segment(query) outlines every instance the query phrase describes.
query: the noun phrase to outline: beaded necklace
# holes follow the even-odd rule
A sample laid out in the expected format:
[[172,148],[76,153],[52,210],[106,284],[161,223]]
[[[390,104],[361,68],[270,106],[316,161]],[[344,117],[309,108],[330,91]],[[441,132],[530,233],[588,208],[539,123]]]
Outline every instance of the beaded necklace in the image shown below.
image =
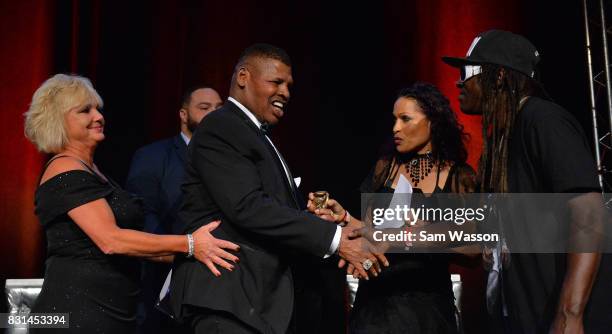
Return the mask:
[[432,169],[434,164],[434,161],[431,150],[423,154],[417,154],[410,160],[405,164],[405,168],[409,173],[413,186],[416,187],[418,183],[428,176]]

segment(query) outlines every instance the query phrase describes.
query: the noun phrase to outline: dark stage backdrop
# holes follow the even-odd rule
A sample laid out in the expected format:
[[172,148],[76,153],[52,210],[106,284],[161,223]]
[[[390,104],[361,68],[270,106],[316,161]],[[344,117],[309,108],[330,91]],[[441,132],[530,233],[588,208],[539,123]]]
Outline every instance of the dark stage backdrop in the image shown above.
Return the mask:
[[[457,90],[454,85],[459,73],[439,61],[442,55],[464,55],[475,33],[492,28],[509,29],[526,35],[538,48],[543,56],[541,65],[543,82],[557,102],[568,108],[588,127],[583,27],[580,1],[539,1],[443,0],[360,2],[332,1],[129,1],[28,1],[0,0],[0,98],[2,105],[0,116],[0,229],[1,241],[0,278],[13,277],[41,277],[43,270],[44,240],[33,212],[33,195],[40,168],[44,159],[23,136],[23,116],[33,92],[48,76],[60,72],[73,72],[89,77],[105,101],[107,139],[98,150],[96,161],[103,171],[120,183],[124,181],[133,152],[140,146],[177,133],[179,99],[184,88],[199,83],[208,83],[226,97],[233,65],[242,49],[255,42],[263,41],[284,47],[293,59],[295,85],[289,111],[272,137],[292,167],[294,175],[303,177],[302,191],[325,189],[355,212],[359,211],[358,186],[375,161],[379,147],[391,135],[393,98],[399,89],[417,80],[429,81],[439,86],[457,108]],[[480,153],[480,118],[458,115],[470,134],[469,161],[475,167]],[[482,273],[476,263],[473,269],[455,268],[473,288],[465,294],[482,295]],[[467,305],[469,318],[482,310],[482,304]]]

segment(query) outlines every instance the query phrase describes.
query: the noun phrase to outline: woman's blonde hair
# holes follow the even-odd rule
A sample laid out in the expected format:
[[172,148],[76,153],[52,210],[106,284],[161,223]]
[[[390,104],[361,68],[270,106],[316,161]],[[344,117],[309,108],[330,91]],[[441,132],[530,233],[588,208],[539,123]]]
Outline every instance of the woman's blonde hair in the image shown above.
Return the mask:
[[103,101],[93,87],[89,79],[75,75],[57,74],[47,80],[35,91],[29,109],[25,114],[25,135],[41,152],[50,153],[57,153],[64,148],[68,140],[65,128],[65,114],[70,110],[88,105],[102,107]]

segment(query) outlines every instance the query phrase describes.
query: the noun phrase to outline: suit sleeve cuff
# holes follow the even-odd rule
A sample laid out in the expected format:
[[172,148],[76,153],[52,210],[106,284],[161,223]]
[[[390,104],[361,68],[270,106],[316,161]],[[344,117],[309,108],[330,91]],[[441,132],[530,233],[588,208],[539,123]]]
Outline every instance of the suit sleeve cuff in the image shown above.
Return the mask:
[[342,229],[340,226],[336,226],[336,231],[333,239],[328,252],[323,258],[327,258],[333,255],[337,252],[341,237]]

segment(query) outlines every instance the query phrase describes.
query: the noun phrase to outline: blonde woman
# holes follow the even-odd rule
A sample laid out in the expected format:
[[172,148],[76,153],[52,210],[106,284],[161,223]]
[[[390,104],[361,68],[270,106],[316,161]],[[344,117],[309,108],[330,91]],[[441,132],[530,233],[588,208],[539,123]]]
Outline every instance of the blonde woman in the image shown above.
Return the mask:
[[216,265],[231,271],[238,258],[229,251],[238,252],[237,244],[214,238],[211,233],[220,223],[214,222],[203,226],[191,235],[157,235],[140,232],[143,217],[139,201],[102,173],[94,163],[94,155],[97,145],[106,138],[104,132],[105,120],[100,111],[103,102],[88,79],[79,76],[59,74],[47,80],[34,94],[30,108],[25,114],[25,135],[40,151],[54,155],[44,167],[35,196],[35,211],[46,233],[47,251],[45,278],[42,290],[32,310],[37,313],[69,313],[69,329],[59,329],[63,333],[129,333],[135,331],[135,320],[139,289],[140,267],[137,257],[160,261],[171,261],[175,254],[194,257],[207,266],[216,276],[221,275]]

